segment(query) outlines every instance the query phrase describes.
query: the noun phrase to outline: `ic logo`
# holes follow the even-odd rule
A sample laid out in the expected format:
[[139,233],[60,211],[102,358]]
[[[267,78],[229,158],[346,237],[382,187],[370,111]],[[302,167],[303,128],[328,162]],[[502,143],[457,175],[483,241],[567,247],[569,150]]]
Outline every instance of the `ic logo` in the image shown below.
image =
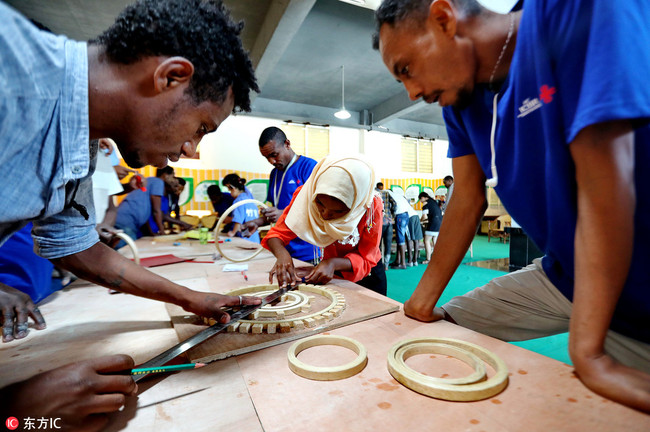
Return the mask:
[[17,418],[15,417],[10,417],[6,419],[6,425],[7,429],[12,430],[16,430],[19,426],[19,422]]

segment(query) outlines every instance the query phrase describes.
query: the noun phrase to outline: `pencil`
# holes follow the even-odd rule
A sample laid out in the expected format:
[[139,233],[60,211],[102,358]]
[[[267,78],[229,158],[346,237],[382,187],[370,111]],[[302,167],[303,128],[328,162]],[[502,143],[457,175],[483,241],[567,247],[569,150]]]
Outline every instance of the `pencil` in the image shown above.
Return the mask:
[[168,366],[164,366],[149,368],[137,368],[131,370],[131,375],[137,375],[155,373],[171,372],[175,371],[193,369],[200,368],[207,365],[203,363],[190,363],[188,364],[172,365]]

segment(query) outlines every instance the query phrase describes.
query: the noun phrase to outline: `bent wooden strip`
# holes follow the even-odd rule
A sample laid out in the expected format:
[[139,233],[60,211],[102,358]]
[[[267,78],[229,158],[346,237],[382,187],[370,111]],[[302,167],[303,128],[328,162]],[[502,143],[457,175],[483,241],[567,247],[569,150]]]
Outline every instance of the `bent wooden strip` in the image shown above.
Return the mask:
[[410,358],[416,355],[423,354],[441,354],[451,356],[464,362],[474,369],[473,373],[467,376],[458,378],[440,378],[425,375],[413,370],[414,374],[418,375],[423,383],[434,384],[450,384],[454,385],[471,384],[486,380],[486,372],[484,364],[479,357],[466,350],[448,344],[432,343],[415,343],[403,346],[396,352],[396,361],[405,368],[408,368],[405,362]]
[[221,230],[221,226],[228,215],[234,210],[240,206],[251,203],[259,205],[267,209],[267,205],[257,200],[253,199],[246,199],[232,205],[222,214],[217,223],[214,229],[215,243],[216,248],[222,256],[230,261],[235,262],[244,262],[252,259],[258,255],[263,249],[261,246],[257,249],[248,257],[241,259],[232,258],[227,256],[221,249],[218,237],[218,235]]
[[[365,368],[367,361],[367,351],[365,347],[353,339],[344,336],[324,335],[317,335],[299,341],[293,344],[288,351],[288,359],[289,367],[293,372],[302,377],[314,380],[327,381],[331,381],[338,380],[350,377],[358,373]],[[298,354],[308,348],[322,345],[333,345],[347,348],[358,354],[357,358],[351,362],[340,366],[328,367],[318,367],[308,365],[296,358]]]
[[134,261],[136,264],[140,264],[140,261],[139,254],[137,246],[134,241],[130,236],[123,232],[119,232],[115,235],[125,241],[132,251]]
[[[501,359],[487,349],[471,343],[449,338],[420,338],[401,341],[394,345],[388,353],[388,370],[395,379],[410,389],[422,394],[435,398],[453,401],[475,401],[485,399],[501,392],[508,384],[508,372],[507,367]],[[493,367],[496,372],[494,376],[483,382],[461,385],[432,383],[421,380],[422,375],[405,365],[402,358],[399,362],[396,353],[403,347],[414,344],[432,344],[430,343],[444,344],[461,349],[473,354]]]

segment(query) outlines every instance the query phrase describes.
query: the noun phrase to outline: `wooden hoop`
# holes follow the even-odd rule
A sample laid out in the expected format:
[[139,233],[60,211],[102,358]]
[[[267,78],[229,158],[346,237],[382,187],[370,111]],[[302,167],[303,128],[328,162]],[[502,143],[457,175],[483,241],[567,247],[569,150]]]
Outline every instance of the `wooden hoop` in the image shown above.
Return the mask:
[[[395,379],[410,389],[422,394],[435,398],[453,401],[475,401],[485,399],[501,392],[508,384],[508,372],[507,367],[501,359],[487,349],[471,343],[449,338],[419,338],[399,342],[392,347],[388,355],[388,370]],[[423,375],[408,367],[404,362],[403,354],[408,351],[408,345],[419,344],[418,349],[425,349],[421,346],[433,344],[446,345],[474,355],[494,368],[496,374],[486,381],[464,384],[458,384],[440,383],[422,379]]]
[[[293,344],[288,351],[288,359],[289,367],[295,374],[308,379],[323,381],[331,381],[343,379],[350,377],[358,373],[365,368],[367,361],[367,351],[365,347],[353,339],[344,336],[324,335],[317,335],[299,341]],[[318,367],[308,365],[297,359],[297,354],[313,346],[330,345],[340,346],[351,350],[358,354],[357,358],[351,362],[340,366],[326,367]]]
[[250,256],[243,259],[237,259],[229,257],[222,251],[219,245],[219,233],[221,230],[221,226],[226,217],[234,210],[242,205],[251,203],[259,205],[265,208],[269,207],[264,203],[254,199],[246,199],[232,205],[222,214],[217,223],[214,229],[215,245],[218,251],[223,257],[232,262],[244,262],[252,259],[258,255],[263,249],[261,246]]
[[140,261],[139,254],[137,246],[131,237],[126,234],[127,233],[121,232],[119,232],[115,234],[115,235],[125,241],[132,251],[134,262],[139,265]]
[[468,376],[457,378],[440,378],[428,376],[411,369],[416,376],[424,383],[433,384],[444,384],[455,385],[472,384],[486,379],[486,373],[485,366],[479,357],[466,350],[446,344],[434,343],[415,343],[403,346],[396,352],[395,358],[401,367],[409,368],[404,362],[415,355],[424,354],[442,354],[454,357],[468,364],[475,371]]

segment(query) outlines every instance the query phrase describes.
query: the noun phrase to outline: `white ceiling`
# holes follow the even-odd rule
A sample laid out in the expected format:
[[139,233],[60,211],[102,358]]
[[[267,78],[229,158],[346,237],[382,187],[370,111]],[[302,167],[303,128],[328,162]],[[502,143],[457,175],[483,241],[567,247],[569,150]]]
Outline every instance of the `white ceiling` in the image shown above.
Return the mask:
[[[224,0],[234,18],[245,22],[242,40],[255,66],[261,93],[255,97],[250,115],[300,122],[384,130],[406,135],[433,138],[446,138],[440,106],[410,101],[402,85],[396,82],[383,64],[378,52],[372,49],[371,38],[374,31],[373,11],[381,0]],[[61,33],[78,40],[87,40],[99,34],[112,23],[116,16],[131,0],[4,0],[29,17],[40,22],[56,33]],[[332,115],[341,108],[341,65],[345,65],[345,106],[353,116],[346,120],[337,119]]]

